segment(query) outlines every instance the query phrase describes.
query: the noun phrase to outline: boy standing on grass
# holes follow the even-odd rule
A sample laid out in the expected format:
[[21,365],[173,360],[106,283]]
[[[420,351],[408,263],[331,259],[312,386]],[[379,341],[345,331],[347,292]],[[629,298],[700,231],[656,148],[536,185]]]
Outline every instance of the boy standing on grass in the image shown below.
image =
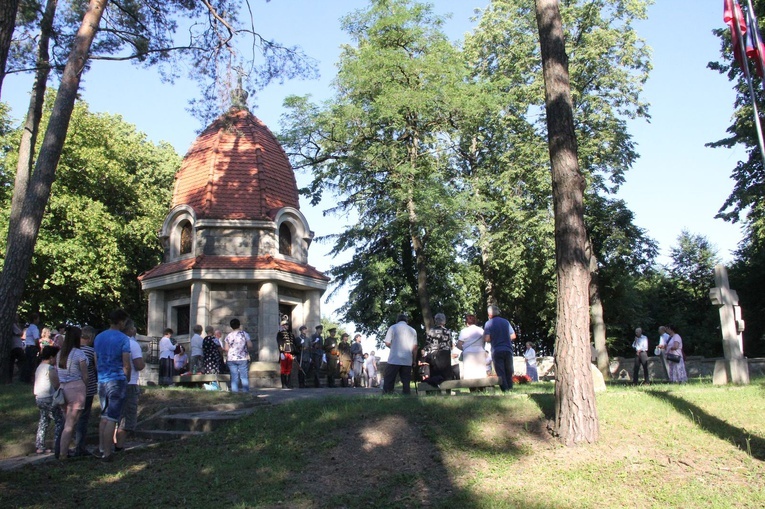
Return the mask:
[[95,342],[98,376],[98,391],[101,408],[101,418],[99,426],[99,443],[102,461],[109,462],[113,460],[113,452],[115,428],[121,417],[122,409],[126,395],[127,383],[131,375],[132,368],[129,338],[122,332],[128,319],[127,313],[122,308],[112,312],[109,317],[110,328],[102,332],[96,337]]
[[94,397],[98,390],[98,383],[95,351],[93,345],[95,334],[95,329],[89,325],[82,328],[81,343],[81,349],[88,359],[88,383],[86,389],[86,396],[85,407],[81,413],[76,427],[75,438],[75,456],[87,456],[92,455],[86,446],[86,439],[88,426]]

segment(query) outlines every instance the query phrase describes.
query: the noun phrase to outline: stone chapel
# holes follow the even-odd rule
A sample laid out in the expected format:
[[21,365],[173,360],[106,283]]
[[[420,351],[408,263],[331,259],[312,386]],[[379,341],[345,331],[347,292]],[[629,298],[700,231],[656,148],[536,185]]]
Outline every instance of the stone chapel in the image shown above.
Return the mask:
[[148,335],[158,337],[170,326],[179,340],[189,337],[195,324],[211,325],[227,334],[231,318],[238,318],[252,340],[260,362],[278,362],[276,338],[281,314],[290,317],[293,330],[305,323],[311,329],[320,323],[320,299],[330,279],[307,262],[309,248],[314,235],[300,209],[295,175],[288,158],[276,138],[264,123],[248,111],[241,96],[234,106],[205,129],[190,147],[175,178],[171,207],[159,233],[164,247],[164,262],[139,276],[142,288],[148,295]]

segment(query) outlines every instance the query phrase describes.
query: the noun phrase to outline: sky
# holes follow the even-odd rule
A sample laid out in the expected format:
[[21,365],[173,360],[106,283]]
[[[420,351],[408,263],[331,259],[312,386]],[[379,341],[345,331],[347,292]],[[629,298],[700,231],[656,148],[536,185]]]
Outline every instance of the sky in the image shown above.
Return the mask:
[[[660,0],[648,10],[649,19],[636,24],[638,33],[652,49],[653,69],[642,96],[650,105],[651,121],[635,120],[628,123],[640,156],[618,194],[635,214],[635,223],[657,242],[661,251],[659,263],[667,263],[669,253],[683,229],[705,236],[716,246],[723,261],[730,261],[742,235],[738,226],[713,218],[732,190],[731,171],[745,155],[743,149],[706,148],[704,144],[724,138],[733,112],[734,91],[725,76],[706,68],[708,62],[719,59],[720,43],[711,30],[723,27],[721,0]],[[250,110],[277,133],[285,96],[311,94],[316,101],[329,97],[341,45],[350,41],[341,30],[339,18],[366,5],[366,0],[253,0],[252,5],[257,28],[265,36],[286,45],[298,45],[319,62],[320,79],[309,81],[298,80],[270,85],[249,100]],[[194,83],[181,79],[172,84],[161,82],[155,69],[140,69],[127,63],[97,61],[85,76],[81,95],[92,111],[119,114],[155,142],[168,141],[183,155],[203,126],[187,112],[188,102],[199,95]],[[473,27],[474,8],[486,6],[487,0],[434,0],[436,13],[453,15],[444,28],[452,40],[458,40]],[[13,117],[20,119],[26,109],[32,77],[11,75],[5,78],[2,100],[11,104]],[[337,232],[343,218],[324,218],[322,212],[331,202],[312,207],[304,198],[300,206],[317,238]],[[328,255],[331,245],[317,240],[310,248],[309,263],[324,271],[347,258],[333,260]],[[338,296],[323,305],[323,314],[328,315],[342,304],[348,293],[338,291]],[[306,173],[297,173],[299,186],[310,180]]]

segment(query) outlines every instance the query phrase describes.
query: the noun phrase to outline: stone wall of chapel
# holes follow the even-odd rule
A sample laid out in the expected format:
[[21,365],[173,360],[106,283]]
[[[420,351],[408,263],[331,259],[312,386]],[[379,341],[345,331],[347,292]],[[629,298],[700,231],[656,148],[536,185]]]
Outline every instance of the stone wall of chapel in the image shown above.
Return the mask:
[[189,288],[181,288],[177,289],[165,290],[165,301],[167,302],[185,299],[189,298],[190,292]]
[[197,229],[196,240],[196,253],[211,256],[256,256],[265,254],[260,251],[262,232],[256,229],[236,229],[214,228]]
[[228,283],[226,284],[210,284],[210,325],[223,331],[224,337],[230,330],[229,324],[232,318],[238,318],[242,324],[242,328],[251,336],[255,352],[258,350],[258,339],[259,294],[260,284]]

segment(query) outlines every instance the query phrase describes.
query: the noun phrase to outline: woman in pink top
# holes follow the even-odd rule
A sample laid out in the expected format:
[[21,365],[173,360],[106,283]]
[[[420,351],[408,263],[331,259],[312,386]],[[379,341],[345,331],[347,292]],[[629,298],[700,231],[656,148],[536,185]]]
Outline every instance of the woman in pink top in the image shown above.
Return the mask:
[[57,357],[58,376],[65,396],[65,418],[64,429],[61,435],[60,448],[57,452],[63,460],[70,455],[68,449],[81,412],[85,408],[86,394],[86,387],[88,379],[87,365],[88,361],[84,352],[80,349],[81,329],[77,327],[70,327],[66,333],[63,347]]

